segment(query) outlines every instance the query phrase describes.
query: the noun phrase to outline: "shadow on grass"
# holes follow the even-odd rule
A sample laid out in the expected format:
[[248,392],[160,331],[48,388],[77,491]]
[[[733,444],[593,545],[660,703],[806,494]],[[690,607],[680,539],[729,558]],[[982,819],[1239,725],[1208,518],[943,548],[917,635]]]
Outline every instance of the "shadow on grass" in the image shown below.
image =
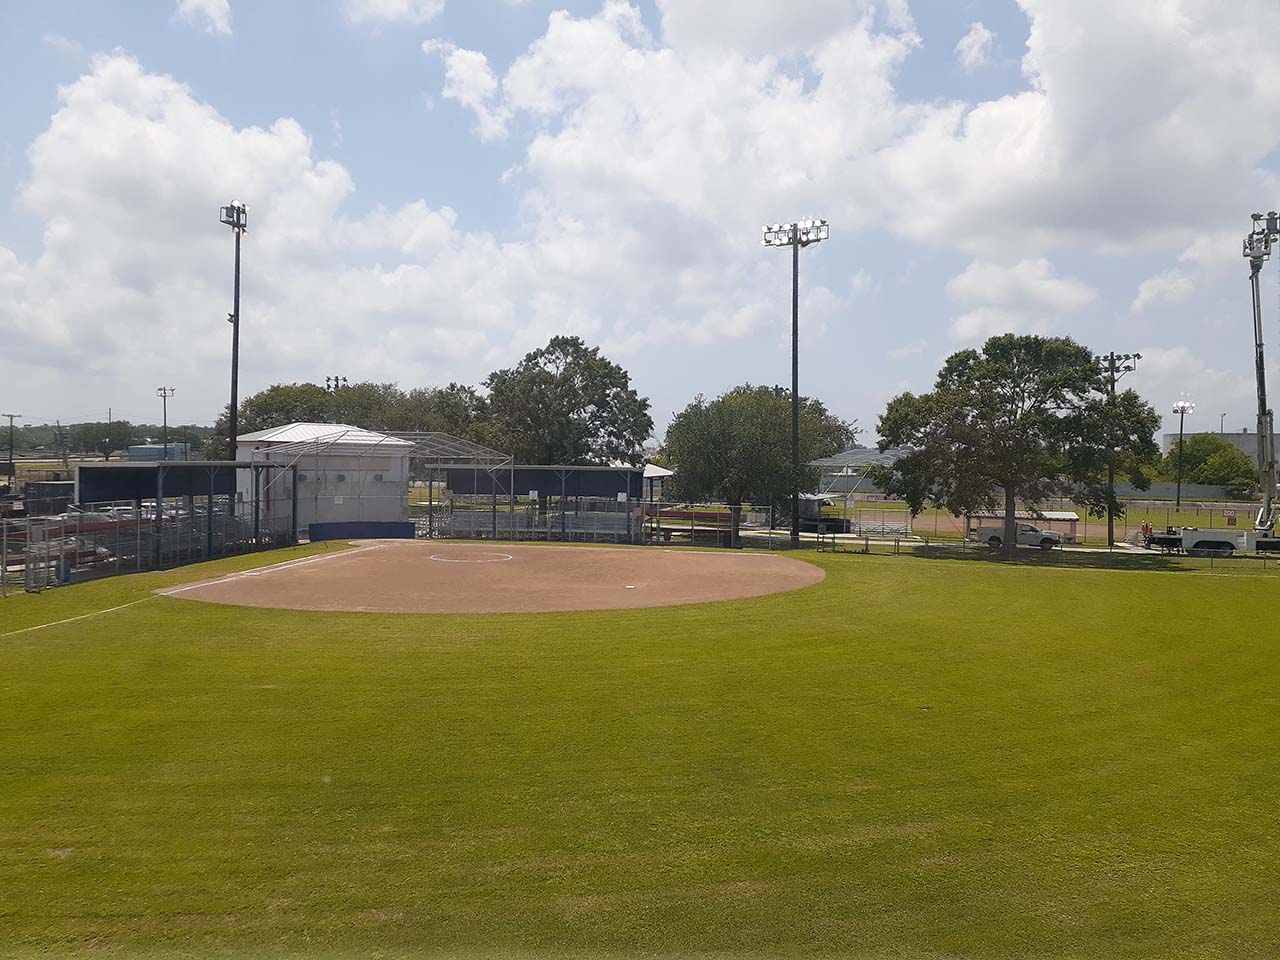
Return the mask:
[[[1125,552],[1091,551],[1044,551],[1034,548],[1020,548],[1011,560],[1000,552],[977,546],[963,546],[956,544],[928,544],[902,548],[900,555],[924,559],[1014,566],[1093,570],[1116,570],[1179,573],[1214,573],[1251,576],[1280,575],[1280,561],[1275,558],[1234,557],[1227,559],[1202,559],[1171,555],[1137,554]],[[840,553],[863,553],[858,550],[839,550]],[[870,555],[881,554],[873,548]]]

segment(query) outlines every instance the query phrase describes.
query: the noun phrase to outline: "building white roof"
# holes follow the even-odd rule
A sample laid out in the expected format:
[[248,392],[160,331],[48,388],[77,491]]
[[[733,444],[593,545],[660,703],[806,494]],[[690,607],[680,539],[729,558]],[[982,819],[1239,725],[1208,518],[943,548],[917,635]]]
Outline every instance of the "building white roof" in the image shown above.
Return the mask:
[[644,473],[643,475],[645,479],[660,479],[674,475],[674,471],[651,463],[646,463],[644,467]]
[[332,444],[343,447],[379,447],[390,451],[408,449],[414,447],[413,442],[345,424],[296,422],[237,436],[237,445],[248,443],[265,444],[317,443],[322,444]]
[[[1030,521],[1035,520],[1058,521],[1079,521],[1080,517],[1076,511],[1047,510],[1041,511],[1015,510],[1015,519]],[[1004,519],[1004,512],[996,510],[980,511],[968,515],[974,519]]]

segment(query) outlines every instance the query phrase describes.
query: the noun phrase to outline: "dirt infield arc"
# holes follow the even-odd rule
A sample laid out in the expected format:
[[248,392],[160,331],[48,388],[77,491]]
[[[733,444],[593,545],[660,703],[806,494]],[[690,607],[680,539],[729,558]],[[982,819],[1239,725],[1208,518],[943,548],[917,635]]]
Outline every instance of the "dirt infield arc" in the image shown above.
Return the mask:
[[775,555],[693,551],[681,549],[459,544],[424,541],[380,541],[359,543],[355,548],[232,575],[218,579],[162,591],[164,595],[222,604],[302,610],[415,613],[479,613],[571,611],[657,607],[745,598],[795,590],[820,582],[826,573],[814,564]]

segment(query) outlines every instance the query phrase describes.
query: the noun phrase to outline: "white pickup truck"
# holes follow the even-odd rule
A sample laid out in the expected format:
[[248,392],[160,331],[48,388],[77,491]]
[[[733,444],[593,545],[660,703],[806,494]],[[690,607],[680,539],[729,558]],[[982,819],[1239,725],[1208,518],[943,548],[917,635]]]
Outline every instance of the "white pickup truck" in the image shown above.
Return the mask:
[[[1041,529],[1029,523],[1017,522],[1017,545],[1035,546],[1045,550],[1061,545],[1061,533],[1054,531]],[[972,539],[986,543],[993,548],[1000,548],[1003,544],[1005,530],[1003,525],[979,527],[971,533]]]

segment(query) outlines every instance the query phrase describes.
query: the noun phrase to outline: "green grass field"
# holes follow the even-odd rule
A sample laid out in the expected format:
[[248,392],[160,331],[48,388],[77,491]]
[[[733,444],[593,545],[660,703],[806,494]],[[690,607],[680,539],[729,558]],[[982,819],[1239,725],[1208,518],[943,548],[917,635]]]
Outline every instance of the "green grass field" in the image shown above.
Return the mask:
[[297,554],[303,550],[110,580],[0,601],[0,632],[142,600],[110,614],[0,638],[0,954],[6,957],[823,956],[894,958],[1274,957],[1280,953],[1280,660],[1275,653],[1274,578],[1179,572],[1088,570],[943,559],[808,555],[829,577],[811,590],[725,604],[604,613],[478,616],[359,615],[254,610],[149,596],[155,587]]

